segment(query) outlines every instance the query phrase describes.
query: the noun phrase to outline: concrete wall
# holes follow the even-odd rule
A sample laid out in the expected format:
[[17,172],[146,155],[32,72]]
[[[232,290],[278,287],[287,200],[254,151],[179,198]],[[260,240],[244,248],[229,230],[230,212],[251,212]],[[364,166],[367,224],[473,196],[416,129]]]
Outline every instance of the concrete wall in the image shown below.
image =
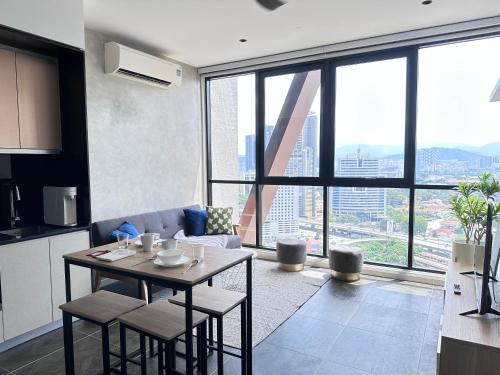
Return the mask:
[[0,0],[0,25],[4,25],[13,28],[83,49],[85,44],[84,41],[84,29],[83,6],[82,0]]
[[88,134],[89,142],[92,221],[96,221],[195,203],[203,203],[202,152],[201,99],[200,80],[195,68],[183,65],[183,85],[178,88],[160,89],[108,75],[103,72],[104,56],[104,42],[109,40],[99,33],[85,30],[86,54]]

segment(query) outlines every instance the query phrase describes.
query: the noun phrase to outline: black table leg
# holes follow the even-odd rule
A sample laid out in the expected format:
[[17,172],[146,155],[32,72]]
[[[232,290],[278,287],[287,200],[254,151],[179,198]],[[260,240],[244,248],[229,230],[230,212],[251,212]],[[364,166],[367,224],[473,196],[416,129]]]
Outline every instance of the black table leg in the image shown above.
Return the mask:
[[[148,304],[152,303],[153,294],[152,289],[152,284],[149,282],[147,282],[147,296]],[[149,340],[149,349],[150,355],[149,353],[150,358],[153,358],[154,356],[154,340],[150,335]]]
[[186,375],[193,375],[193,317],[192,312],[193,308],[192,301],[192,288],[190,285],[185,292],[185,312],[186,330],[185,335],[186,343],[185,341],[186,349]]
[[66,375],[75,375],[74,362],[74,348],[73,341],[72,320],[72,316],[68,313],[63,311],[63,324],[64,344],[65,366],[65,371]]
[[244,301],[241,305],[241,371],[242,375],[246,375],[247,371],[247,339],[246,335],[247,323],[247,315],[246,302]]
[[[208,329],[208,335],[209,349],[209,353],[213,353],[212,345],[213,346],[214,345],[213,328],[214,328],[213,321],[213,317],[211,316],[209,316]],[[209,279],[208,280],[208,286],[211,287],[213,286],[213,279],[211,278]]]
[[252,258],[246,260],[246,289],[247,299],[246,297],[247,325],[246,333],[247,339],[247,354],[246,358],[247,368],[247,375],[252,375]]
[[122,375],[126,375],[127,373],[127,360],[126,339],[126,326],[121,323],[119,323],[120,329],[120,351],[121,369],[121,373]]
[[103,374],[107,375],[110,374],[110,364],[109,343],[109,330],[107,324],[101,326],[102,346]]
[[223,375],[224,371],[224,365],[223,367],[224,358],[224,354],[223,349],[224,351],[223,336],[223,318],[222,316],[216,319],[218,320],[216,321],[217,325],[217,374],[219,375]]
[[68,261],[64,259],[65,284],[66,302],[70,302],[72,297],[71,296],[71,282],[70,269],[70,265]]
[[140,335],[140,345],[141,371],[141,375],[146,375],[147,371],[146,356],[146,339],[144,334],[142,332]]

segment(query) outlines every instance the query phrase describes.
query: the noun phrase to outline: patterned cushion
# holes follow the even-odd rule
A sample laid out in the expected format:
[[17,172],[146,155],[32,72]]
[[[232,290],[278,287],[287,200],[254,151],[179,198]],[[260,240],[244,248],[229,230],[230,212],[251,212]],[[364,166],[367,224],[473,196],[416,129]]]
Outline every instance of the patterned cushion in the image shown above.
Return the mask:
[[210,235],[215,234],[233,234],[232,224],[232,220],[233,210],[231,207],[226,208],[220,207],[213,207],[207,206],[207,214],[206,234]]

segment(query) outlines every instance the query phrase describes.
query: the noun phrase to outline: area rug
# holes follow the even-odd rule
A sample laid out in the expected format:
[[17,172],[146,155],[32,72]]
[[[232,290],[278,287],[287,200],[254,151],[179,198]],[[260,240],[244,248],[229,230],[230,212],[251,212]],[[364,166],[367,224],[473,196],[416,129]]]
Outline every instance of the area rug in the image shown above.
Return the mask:
[[[253,345],[255,346],[263,340],[285,321],[309,299],[329,278],[328,270],[319,268],[306,267],[302,272],[288,272],[278,269],[278,262],[255,259],[254,264],[253,289]],[[240,349],[240,309],[238,308],[226,315],[224,319],[224,344]],[[214,278],[214,286],[227,287],[227,282],[222,275]]]

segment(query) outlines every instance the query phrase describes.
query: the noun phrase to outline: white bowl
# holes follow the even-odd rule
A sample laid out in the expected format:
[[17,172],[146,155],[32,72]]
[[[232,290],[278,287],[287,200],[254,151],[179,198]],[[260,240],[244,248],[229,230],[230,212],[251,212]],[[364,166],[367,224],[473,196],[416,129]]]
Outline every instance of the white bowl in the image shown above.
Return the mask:
[[163,250],[159,251],[156,255],[163,263],[168,264],[174,264],[179,261],[184,252],[183,250],[177,249],[169,249],[167,250]]

